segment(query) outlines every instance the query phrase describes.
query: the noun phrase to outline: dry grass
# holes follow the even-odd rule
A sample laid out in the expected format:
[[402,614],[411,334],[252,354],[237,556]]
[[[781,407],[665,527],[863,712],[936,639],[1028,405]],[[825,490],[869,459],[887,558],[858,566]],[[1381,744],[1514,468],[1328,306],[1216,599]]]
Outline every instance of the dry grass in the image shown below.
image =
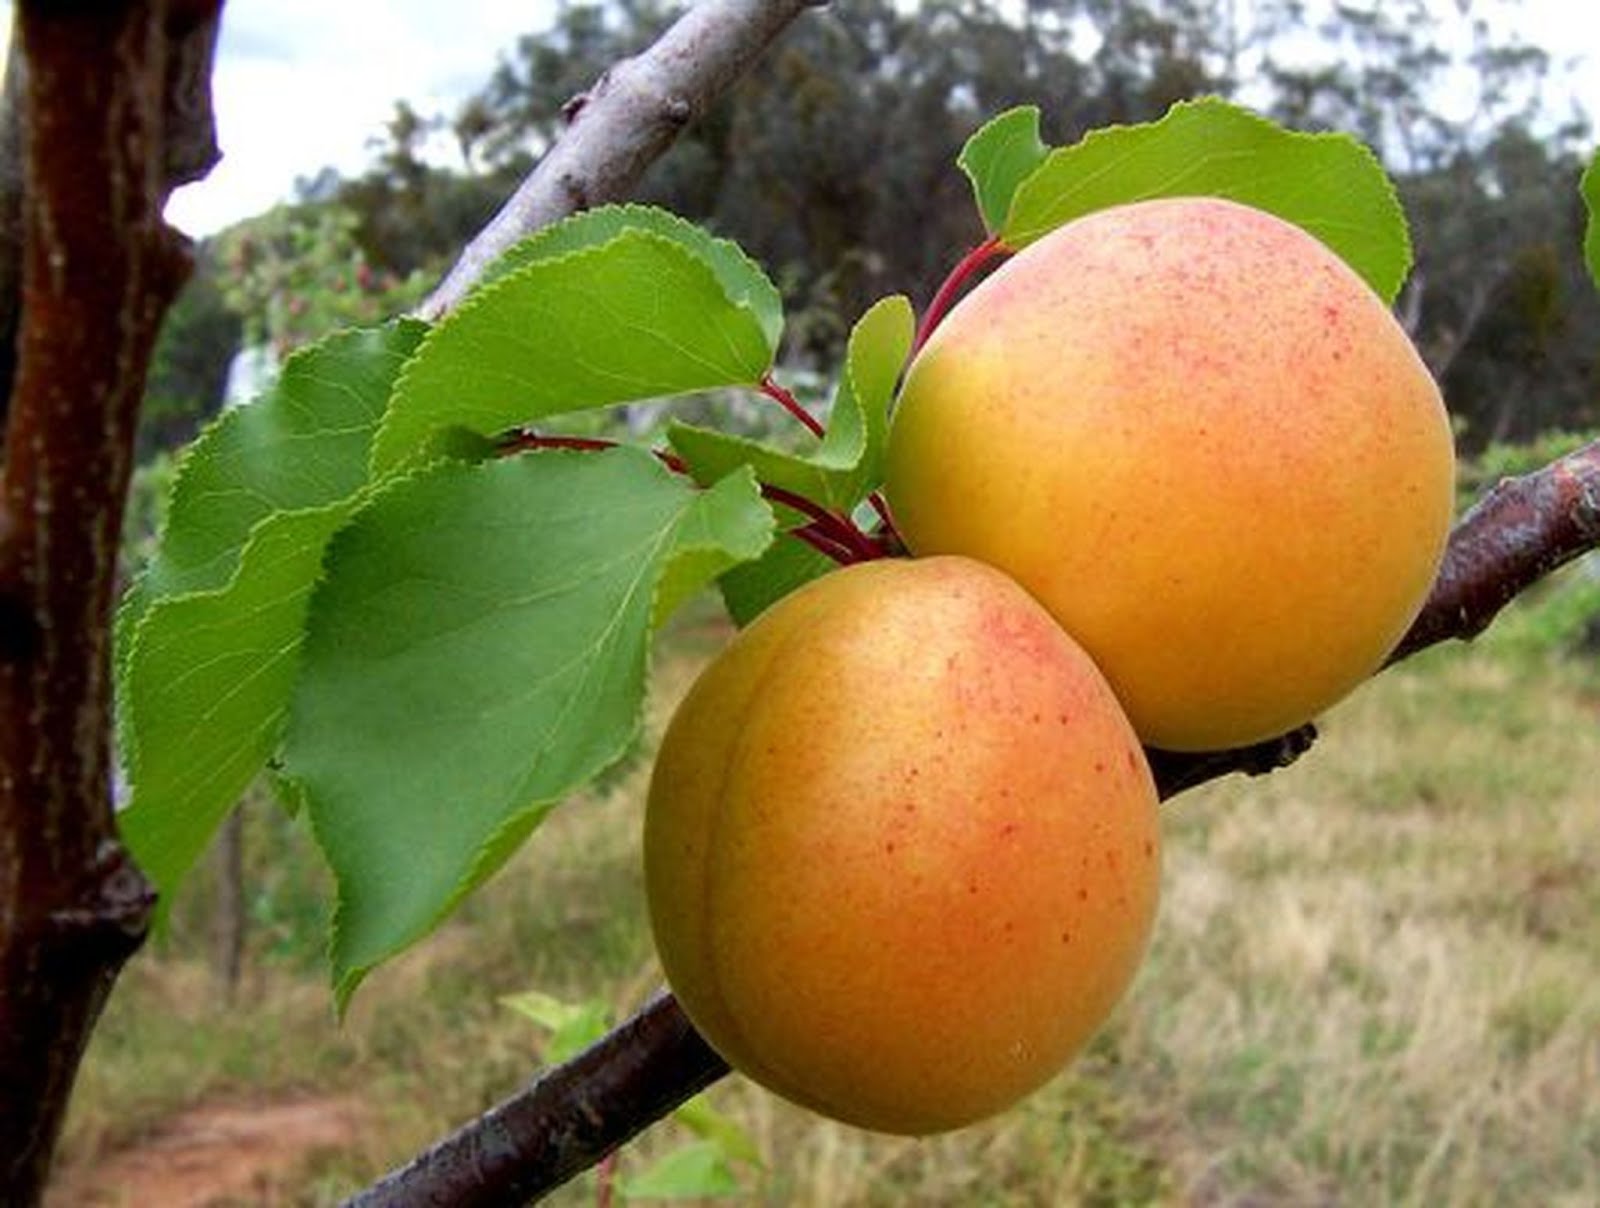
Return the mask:
[[[1217,784],[1169,806],[1164,910],[1147,967],[1113,1022],[1075,1068],[1019,1109],[988,1125],[924,1142],[874,1137],[816,1120],[736,1080],[717,1088],[715,1101],[749,1130],[768,1159],[765,1171],[747,1173],[748,1202],[789,1205],[1281,1204],[1600,1204],[1600,681],[1577,669],[1492,649],[1443,651],[1381,677],[1327,721],[1324,741],[1297,767],[1264,780]],[[147,1122],[199,1100],[321,1089],[362,1092],[378,1122],[354,1149],[301,1176],[298,1203],[329,1203],[516,1085],[536,1061],[537,1033],[495,998],[530,987],[575,1000],[599,995],[623,1012],[656,983],[636,867],[637,820],[647,769],[634,766],[605,796],[572,803],[444,932],[367,983],[342,1029],[331,1021],[328,995],[300,951],[256,960],[238,1008],[223,1008],[180,931],[129,970],[92,1052],[67,1144],[78,1160],[135,1137]],[[703,630],[682,637],[658,673],[658,721],[714,640]],[[624,1171],[675,1143],[672,1129],[657,1130],[623,1158]],[[307,853],[285,840],[262,883]],[[561,1204],[593,1201],[582,1182],[559,1194]]]

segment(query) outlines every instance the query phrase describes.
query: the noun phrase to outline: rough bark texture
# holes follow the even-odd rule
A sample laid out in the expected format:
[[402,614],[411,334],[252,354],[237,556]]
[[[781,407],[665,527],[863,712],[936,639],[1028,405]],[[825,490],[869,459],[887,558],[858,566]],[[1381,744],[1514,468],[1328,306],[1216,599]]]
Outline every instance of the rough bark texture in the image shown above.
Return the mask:
[[33,1204],[40,1194],[79,1059],[118,969],[143,939],[152,894],[115,839],[110,799],[110,626],[117,544],[145,369],[161,318],[188,272],[184,242],[160,220],[170,184],[203,169],[205,139],[189,139],[181,156],[163,136],[169,104],[195,95],[176,76],[198,62],[203,91],[218,4],[188,2],[64,3],[59,0],[25,0],[17,6],[17,39],[27,63],[21,104],[20,303],[0,494],[0,1180],[8,1204]]
[[468,246],[442,284],[421,306],[422,316],[434,319],[453,307],[482,274],[487,265],[521,237],[573,212],[626,197],[646,168],[720,95],[805,8],[823,5],[827,0],[700,0],[645,52],[613,66],[584,94],[568,103],[569,126],[494,218]]
[[1600,444],[1597,440],[1526,476],[1499,481],[1464,517],[1452,535],[1439,577],[1424,609],[1389,660],[1398,661],[1426,647],[1450,639],[1469,639],[1482,632],[1507,604],[1534,583],[1600,544]]

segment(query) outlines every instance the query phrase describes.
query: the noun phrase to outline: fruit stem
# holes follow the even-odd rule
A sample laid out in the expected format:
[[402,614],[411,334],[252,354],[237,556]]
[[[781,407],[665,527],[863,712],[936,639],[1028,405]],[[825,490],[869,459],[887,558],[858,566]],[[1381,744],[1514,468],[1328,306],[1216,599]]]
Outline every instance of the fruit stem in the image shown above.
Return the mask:
[[769,373],[764,375],[757,384],[760,391],[779,404],[819,439],[824,438],[825,430],[820,421],[813,417],[790,391],[775,382]]
[[916,354],[955,303],[957,295],[973,274],[993,260],[1010,254],[1010,249],[1004,246],[996,234],[973,248],[958,262],[937,290],[922,319],[913,342],[912,357]]

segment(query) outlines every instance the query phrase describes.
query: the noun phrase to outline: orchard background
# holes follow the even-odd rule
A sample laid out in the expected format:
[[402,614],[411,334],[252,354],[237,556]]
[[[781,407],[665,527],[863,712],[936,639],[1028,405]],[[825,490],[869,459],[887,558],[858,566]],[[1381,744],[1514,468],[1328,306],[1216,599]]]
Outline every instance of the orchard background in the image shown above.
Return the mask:
[[[61,1143],[60,1203],[232,1195],[247,1202],[333,1203],[507,1096],[571,1150],[521,1152],[457,1202],[496,1202],[600,1160],[565,1198],[729,1194],[767,1202],[1592,1202],[1600,1193],[1600,925],[1596,627],[1600,590],[1583,565],[1540,578],[1595,540],[1596,296],[1582,255],[1588,216],[1578,188],[1593,131],[1555,103],[1561,70],[1547,51],[1484,31],[1463,61],[1440,51],[1426,4],[1340,7],[1323,27],[1290,4],[839,3],[823,7],[702,3],[699,41],[677,27],[679,59],[647,55],[571,104],[606,68],[656,41],[677,12],[651,3],[562,7],[556,26],[523,39],[457,114],[419,114],[401,103],[369,173],[306,182],[303,200],[207,240],[141,371],[178,265],[155,219],[164,188],[206,167],[205,75],[216,14],[210,4],[16,5],[21,30],[8,78],[4,295],[16,330],[0,535],[0,883],[5,962],[0,990],[0,1155],[21,1203],[38,1190],[80,1045],[147,920],[144,888],[110,848],[108,683],[110,598],[149,559],[176,451],[220,406],[239,351],[263,372],[332,329],[409,309],[445,315],[484,261],[470,251],[450,286],[428,293],[479,231],[509,238],[585,203],[629,195],[662,204],[740,243],[780,284],[786,316],[779,368],[814,408],[826,402],[853,323],[880,296],[902,290],[920,307],[982,229],[955,159],[965,138],[1003,107],[1037,103],[1048,143],[1069,144],[1094,125],[1151,121],[1188,96],[1233,96],[1295,128],[1352,131],[1379,153],[1403,200],[1417,262],[1397,305],[1458,419],[1464,507],[1503,477],[1567,459],[1483,511],[1461,558],[1463,591],[1426,639],[1466,635],[1508,597],[1527,591],[1473,647],[1432,650],[1384,674],[1331,716],[1311,753],[1265,779],[1219,781],[1168,807],[1167,895],[1152,959],[1112,1025],[1066,1077],[1002,1121],[927,1143],[878,1139],[816,1121],[731,1082],[614,1158],[600,1156],[721,1070],[653,1001],[636,1025],[528,1094],[522,1083],[649,1000],[657,985],[638,888],[635,832],[652,736],[693,673],[730,632],[713,595],[691,601],[657,644],[645,737],[429,938],[370,977],[336,1025],[323,967],[331,886],[304,827],[257,784],[170,905],[170,925],[127,966],[94,1035]],[[671,412],[800,449],[803,436],[770,401],[721,390],[675,404]],[[666,418],[651,402],[577,417],[568,436],[654,442]],[[687,100],[663,118],[639,100],[644,67],[665,72]],[[460,145],[455,167],[424,159],[422,139],[442,126]],[[1466,79],[1477,91],[1467,119],[1451,118],[1441,98]],[[119,558],[109,544],[128,474],[133,486]],[[141,1185],[148,1172],[176,1179],[187,1151],[200,1182]],[[493,222],[496,206],[524,180],[523,205]],[[439,1158],[439,1179],[475,1177]],[[644,1053],[645,1078],[618,1063]]]

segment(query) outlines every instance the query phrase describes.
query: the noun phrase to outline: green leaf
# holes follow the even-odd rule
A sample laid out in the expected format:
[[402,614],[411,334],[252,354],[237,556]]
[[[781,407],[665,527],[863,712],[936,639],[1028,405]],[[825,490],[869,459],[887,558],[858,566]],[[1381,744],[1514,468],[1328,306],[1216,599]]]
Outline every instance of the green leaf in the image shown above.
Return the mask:
[[670,1152],[639,1175],[619,1180],[619,1188],[626,1200],[662,1200],[719,1198],[739,1195],[744,1191],[720,1145],[710,1141],[699,1141]]
[[1005,111],[991,119],[968,139],[956,162],[971,182],[978,207],[986,229],[993,235],[1003,229],[1018,186],[1043,163],[1051,149],[1039,138],[1040,114],[1036,106],[1024,106]]
[[157,887],[164,906],[276,746],[297,668],[307,604],[327,540],[349,515],[349,504],[319,510],[277,514],[257,527],[240,557],[237,575],[221,590],[162,599],[147,610],[124,666],[120,696],[123,753],[133,791],[130,804],[117,816],[121,832],[136,861]]
[[780,292],[757,264],[734,241],[718,238],[687,220],[659,208],[631,204],[604,206],[585,211],[550,225],[516,243],[496,260],[481,284],[489,284],[527,265],[607,242],[627,230],[644,230],[671,239],[702,258],[713,269],[727,297],[750,309],[759,320],[771,354],[775,355],[784,325]]
[[771,364],[772,350],[756,311],[727,293],[712,261],[680,242],[648,230],[629,228],[606,242],[530,263],[475,294],[433,329],[403,374],[372,454],[376,477],[431,454],[442,433],[457,427],[488,437],[545,416],[718,387],[757,384]]
[[333,540],[314,602],[284,745],[284,773],[299,783],[314,833],[338,880],[338,899],[331,954],[340,1009],[368,969],[419,938],[503,861],[559,800],[619,758],[640,724],[649,636],[664,588],[681,598],[692,574],[706,576],[761,554],[770,539],[772,517],[747,472],[698,491],[642,450],[620,448],[601,453],[540,452],[474,466],[442,462],[385,490]]
[[729,1160],[747,1163],[758,1167],[764,1165],[760,1151],[752,1138],[736,1121],[713,1108],[704,1093],[693,1096],[673,1111],[673,1118],[704,1140],[714,1143]]
[[668,426],[668,441],[700,482],[714,482],[740,466],[750,466],[760,482],[792,491],[835,511],[847,512],[881,482],[888,406],[912,343],[915,321],[909,301],[901,295],[881,299],[862,316],[851,332],[845,366],[830,410],[827,433],[810,454],[796,454],[741,437],[680,422]]
[[172,496],[159,550],[125,605],[124,626],[132,625],[153,600],[182,593],[220,588],[233,575],[253,525],[276,512],[318,508],[351,496],[365,484],[371,441],[402,363],[416,349],[428,327],[419,321],[402,320],[384,327],[340,332],[289,357],[273,386],[258,401],[226,411],[186,451],[172,487]]
[[1600,151],[1597,151],[1582,177],[1580,187],[1588,214],[1584,245],[1585,260],[1592,279],[1600,287]]
[[504,997],[500,1001],[532,1020],[552,1034],[543,1049],[543,1060],[548,1064],[559,1064],[575,1056],[602,1038],[609,1029],[609,1011],[603,1000],[591,999],[578,1003],[566,1003],[536,990]]
[[1057,149],[1018,187],[1000,237],[1009,248],[1019,249],[1072,219],[1105,207],[1158,197],[1209,195],[1229,198],[1271,212],[1310,231],[1352,266],[1385,301],[1392,302],[1410,267],[1411,249],[1403,213],[1392,184],[1369,149],[1346,135],[1291,132],[1251,112],[1214,98],[1178,103],[1157,123],[1095,130],[1074,146]]
[[274,388],[260,400],[226,414],[191,447],[178,477],[161,550],[118,617],[118,739],[133,795],[118,822],[134,855],[166,902],[276,745],[296,668],[307,602],[327,541],[350,514],[363,486],[370,441],[399,367],[426,330],[420,323],[403,322],[380,329],[339,334],[291,358]]
[[835,561],[800,539],[787,534],[780,534],[760,559],[737,566],[721,575],[719,585],[725,605],[735,624],[742,628],[772,604],[811,580],[838,568]]

